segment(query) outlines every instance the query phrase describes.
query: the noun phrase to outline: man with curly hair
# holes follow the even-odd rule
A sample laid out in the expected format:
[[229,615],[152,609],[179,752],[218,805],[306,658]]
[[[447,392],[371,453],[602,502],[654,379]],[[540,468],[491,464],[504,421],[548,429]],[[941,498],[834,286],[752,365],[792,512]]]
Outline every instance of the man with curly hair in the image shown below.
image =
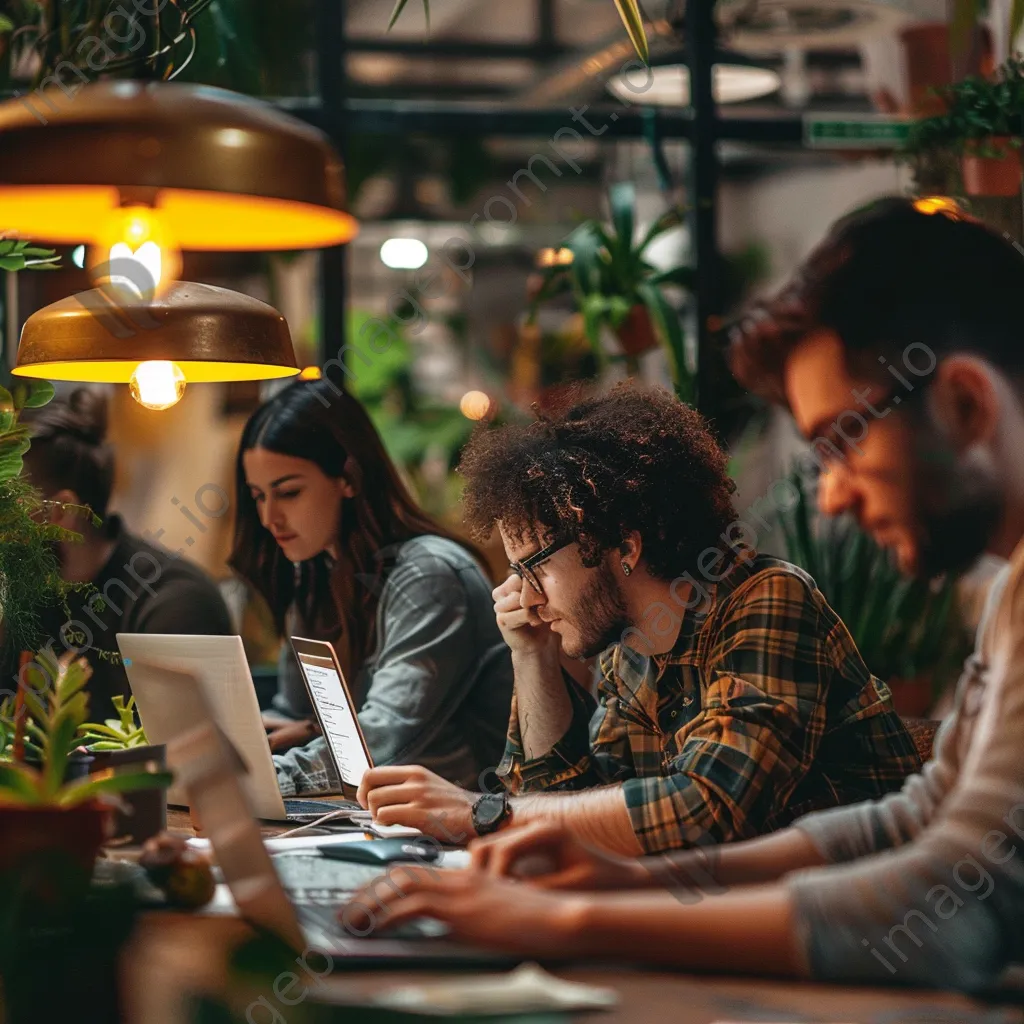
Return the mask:
[[[846,629],[804,571],[746,547],[735,525],[726,458],[699,414],[664,391],[625,384],[547,420],[477,432],[462,456],[467,521],[476,538],[499,530],[513,573],[494,592],[496,619],[513,656],[515,691],[506,753],[497,771],[506,792],[480,796],[457,788],[418,767],[379,767],[366,775],[359,796],[380,821],[433,830],[444,820],[443,837],[480,835],[513,822],[561,821],[589,842],[632,855],[753,837],[786,824],[805,811],[883,795],[920,766],[914,744],[893,710],[886,685],[871,676]],[[559,658],[584,659],[598,657],[599,702],[562,672]]]
[[[933,759],[896,794],[803,817],[791,827],[752,841],[637,860],[614,856],[584,844],[564,826],[536,823],[482,840],[472,848],[472,870],[427,873],[415,868],[401,882],[401,898],[385,894],[372,913],[389,926],[424,914],[448,923],[454,938],[529,956],[590,957],[608,952],[650,964],[809,978],[825,982],[867,982],[991,991],[1007,965],[1024,962],[1024,525],[1024,347],[1021,315],[1024,269],[1021,247],[955,210],[946,213],[935,203],[888,199],[837,224],[785,293],[754,308],[734,332],[731,363],[741,382],[786,401],[805,436],[833,453],[817,497],[824,512],[851,512],[889,548],[908,575],[957,570],[986,550],[1008,560],[989,594],[974,653],[965,665],[952,714],[939,729]],[[355,898],[343,918],[360,929],[376,888]],[[603,889],[646,890],[608,896]],[[529,872],[533,885],[513,879]]]

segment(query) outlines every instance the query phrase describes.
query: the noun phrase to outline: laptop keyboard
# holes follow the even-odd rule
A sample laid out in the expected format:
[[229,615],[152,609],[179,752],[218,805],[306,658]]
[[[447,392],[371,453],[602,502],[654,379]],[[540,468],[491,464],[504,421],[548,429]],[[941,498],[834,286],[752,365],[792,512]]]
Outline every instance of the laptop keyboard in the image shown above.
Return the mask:
[[[384,873],[382,866],[361,864],[332,860],[315,854],[296,852],[274,856],[274,866],[302,924],[339,938],[360,938],[345,928],[338,918],[339,911],[355,893]],[[447,927],[430,919],[417,919],[403,925],[381,932],[379,938],[386,939],[418,939],[437,938],[447,933]],[[378,937],[372,934],[366,938]]]

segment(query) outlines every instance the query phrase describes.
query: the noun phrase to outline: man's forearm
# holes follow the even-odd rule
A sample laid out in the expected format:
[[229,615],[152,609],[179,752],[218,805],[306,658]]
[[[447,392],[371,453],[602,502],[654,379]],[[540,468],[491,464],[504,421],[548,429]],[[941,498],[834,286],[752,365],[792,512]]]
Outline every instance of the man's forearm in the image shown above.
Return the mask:
[[517,825],[537,821],[555,822],[563,825],[574,833],[582,842],[614,853],[636,857],[643,852],[632,827],[621,786],[616,785],[585,791],[569,793],[544,793],[519,797],[512,799],[512,822]]
[[738,843],[702,845],[686,850],[642,858],[637,863],[645,870],[632,873],[627,881],[628,888],[687,889],[719,894],[733,887],[755,885],[778,880],[792,871],[824,865],[826,861],[805,833],[798,829],[790,828],[770,835]]
[[781,886],[761,886],[684,905],[656,896],[587,895],[581,898],[574,911],[566,940],[567,952],[574,956],[606,956],[610,949],[629,949],[630,959],[697,971],[704,970],[796,977],[805,973],[794,925],[794,910],[789,896]]
[[547,754],[566,733],[572,721],[572,704],[563,676],[556,647],[548,651],[526,654],[513,653],[512,657],[520,733],[525,759],[530,760]]

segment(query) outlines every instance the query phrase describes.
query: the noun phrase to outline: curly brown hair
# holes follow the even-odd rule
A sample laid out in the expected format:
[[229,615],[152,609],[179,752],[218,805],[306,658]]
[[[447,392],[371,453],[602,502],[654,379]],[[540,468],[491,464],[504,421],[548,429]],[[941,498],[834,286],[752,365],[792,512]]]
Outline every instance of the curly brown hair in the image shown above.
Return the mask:
[[529,424],[477,429],[462,454],[459,470],[466,483],[463,498],[467,524],[475,539],[486,539],[498,521],[515,542],[548,535],[571,536],[579,545],[584,566],[596,566],[606,552],[621,545],[631,530],[641,534],[644,558],[652,576],[671,580],[694,566],[701,550],[713,546],[735,516],[731,500],[734,485],[726,472],[727,458],[701,416],[666,391],[625,382],[603,397],[586,400]]

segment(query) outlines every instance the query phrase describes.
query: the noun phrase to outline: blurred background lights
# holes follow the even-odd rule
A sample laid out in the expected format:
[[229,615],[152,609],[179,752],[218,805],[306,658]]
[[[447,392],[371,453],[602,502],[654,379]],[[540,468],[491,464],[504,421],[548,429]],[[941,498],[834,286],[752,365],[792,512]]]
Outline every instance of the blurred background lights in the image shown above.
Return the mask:
[[420,239],[395,237],[387,239],[382,245],[380,251],[380,258],[385,265],[392,269],[402,269],[413,270],[418,269],[426,263],[428,258],[428,248]]
[[476,390],[472,390],[464,394],[460,402],[460,410],[465,417],[471,420],[478,421],[486,417],[491,410],[492,404],[491,398],[484,392]]

